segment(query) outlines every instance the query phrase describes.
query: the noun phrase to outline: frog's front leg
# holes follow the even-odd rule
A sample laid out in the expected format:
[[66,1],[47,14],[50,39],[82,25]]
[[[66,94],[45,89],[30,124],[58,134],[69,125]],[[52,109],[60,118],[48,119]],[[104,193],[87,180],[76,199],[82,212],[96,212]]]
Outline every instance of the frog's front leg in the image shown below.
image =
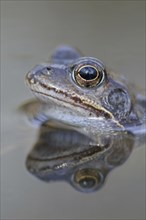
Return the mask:
[[111,139],[111,126],[108,127],[108,124],[111,124],[106,122],[102,119],[96,118],[98,119],[92,118],[86,118],[80,117],[78,118],[79,122],[77,124],[73,123],[73,124],[65,122],[66,121],[59,120],[57,116],[60,113],[55,114],[55,109],[56,107],[51,103],[46,103],[39,101],[41,100],[34,99],[25,103],[20,107],[20,111],[24,114],[27,120],[32,126],[41,128],[39,127],[43,126],[49,128],[66,129],[70,129],[75,130],[91,138],[92,140],[90,144],[92,146],[99,146],[105,148],[106,145],[110,146],[109,145],[109,139]]
[[32,99],[23,104],[21,106],[19,109],[23,114],[24,112],[24,114],[31,125],[36,127],[40,127],[44,122],[48,120],[48,116],[45,115],[44,110],[45,109],[47,104],[45,103],[43,103],[35,99]]
[[[42,125],[49,128],[53,128],[70,129],[75,128],[72,124],[68,124],[58,119],[57,117],[58,111],[55,115],[55,111],[56,107],[51,103],[49,104],[36,99],[32,99],[28,101],[20,106],[19,111],[22,112],[25,116],[28,122],[33,126],[38,127],[40,128]],[[79,129],[75,129],[73,130],[77,130]]]

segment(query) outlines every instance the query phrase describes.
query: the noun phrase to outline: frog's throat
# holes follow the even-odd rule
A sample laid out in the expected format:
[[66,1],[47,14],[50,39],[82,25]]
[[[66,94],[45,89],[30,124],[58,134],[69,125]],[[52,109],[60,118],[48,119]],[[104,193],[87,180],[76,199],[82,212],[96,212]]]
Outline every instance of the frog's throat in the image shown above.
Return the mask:
[[[104,117],[107,119],[112,119],[115,124],[119,127],[123,129],[124,128],[123,125],[121,125],[109,111],[104,108],[93,101],[92,101],[88,99],[84,99],[86,98],[76,95],[78,94],[72,93],[68,93],[64,91],[59,89],[52,86],[47,85],[40,82],[39,81],[39,85],[43,88],[47,90],[45,91],[53,91],[55,95],[56,94],[60,94],[64,96],[64,97],[68,97],[69,99],[73,101],[74,105],[78,107],[83,108],[86,110],[89,109],[99,117],[99,116]],[[67,100],[66,98],[62,99],[54,95],[54,96],[50,94],[46,93],[45,93],[42,91],[34,89],[34,87],[32,88],[30,88],[32,92],[40,94],[46,97],[50,97],[55,100],[63,101],[65,103],[69,104],[69,102],[65,100]]]

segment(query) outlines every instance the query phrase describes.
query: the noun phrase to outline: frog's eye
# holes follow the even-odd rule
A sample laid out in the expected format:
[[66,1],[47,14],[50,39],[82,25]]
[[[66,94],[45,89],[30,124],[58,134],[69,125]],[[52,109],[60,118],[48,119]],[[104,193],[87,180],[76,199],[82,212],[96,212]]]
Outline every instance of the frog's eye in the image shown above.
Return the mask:
[[74,175],[72,181],[72,185],[73,183],[74,187],[80,191],[85,192],[90,192],[94,191],[100,187],[102,185],[103,181],[103,175],[98,170],[90,168],[86,168],[84,169],[78,170]]
[[85,64],[85,65],[80,66],[74,69],[74,78],[75,80],[80,86],[85,87],[93,87],[97,85],[101,84],[101,82],[102,82],[104,78],[104,74],[102,70],[99,70],[96,66],[92,65]]

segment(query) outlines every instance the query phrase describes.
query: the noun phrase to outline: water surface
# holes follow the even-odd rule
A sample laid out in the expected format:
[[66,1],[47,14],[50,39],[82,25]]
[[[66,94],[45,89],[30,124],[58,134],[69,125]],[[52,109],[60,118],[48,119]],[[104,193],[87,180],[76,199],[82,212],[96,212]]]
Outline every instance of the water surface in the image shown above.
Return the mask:
[[126,75],[130,79],[136,82],[140,87],[145,88],[145,20],[144,1],[77,1],[54,1],[2,1],[1,8],[2,15],[1,30],[2,35],[1,52],[1,71],[2,75],[1,80],[2,126],[1,151],[1,218],[6,219],[77,219],[81,218],[86,219],[145,219],[145,147],[142,146],[134,150],[126,162],[121,166],[116,168],[109,175],[105,185],[98,192],[87,194],[76,191],[72,186],[65,182],[46,183],[37,179],[28,172],[25,166],[26,158],[37,136],[37,129],[30,127],[16,111],[17,106],[32,96],[24,84],[24,77],[26,72],[31,69],[34,65],[47,60],[49,55],[54,48],[60,44],[64,43],[73,45],[80,49],[85,55],[97,57],[115,70]]

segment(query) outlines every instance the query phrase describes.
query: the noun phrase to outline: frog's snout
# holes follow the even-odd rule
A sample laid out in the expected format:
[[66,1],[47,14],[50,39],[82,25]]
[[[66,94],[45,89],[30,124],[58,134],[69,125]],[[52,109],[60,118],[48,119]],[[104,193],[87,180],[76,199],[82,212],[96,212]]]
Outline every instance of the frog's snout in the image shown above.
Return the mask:
[[50,69],[49,65],[44,63],[44,64],[37,65],[31,70],[27,73],[25,78],[26,82],[26,83],[29,87],[30,85],[38,83],[38,78],[43,75],[49,75],[50,73]]

